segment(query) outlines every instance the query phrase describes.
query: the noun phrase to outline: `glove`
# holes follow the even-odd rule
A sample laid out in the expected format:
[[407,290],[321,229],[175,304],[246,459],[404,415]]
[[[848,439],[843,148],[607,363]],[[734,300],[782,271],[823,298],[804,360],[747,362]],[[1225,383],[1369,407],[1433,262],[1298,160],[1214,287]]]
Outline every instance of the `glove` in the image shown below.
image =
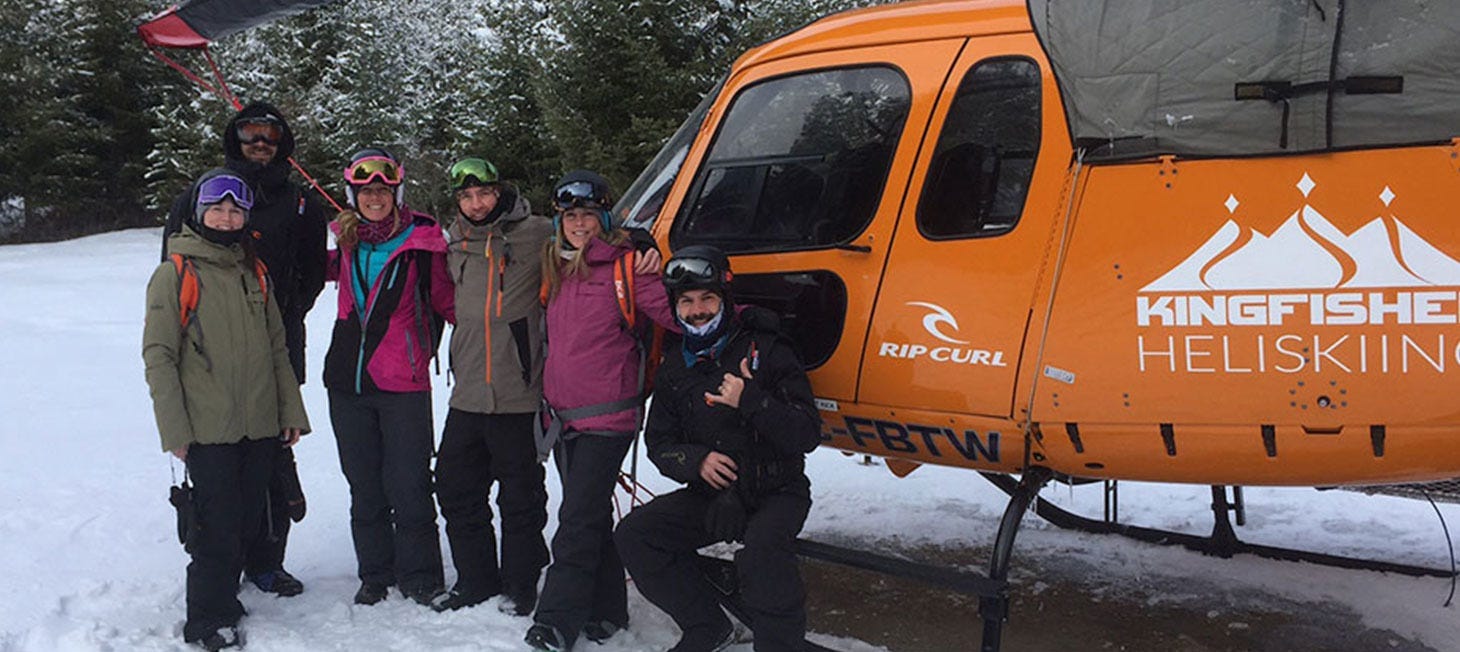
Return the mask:
[[652,250],[658,251],[658,244],[649,231],[639,228],[628,228],[629,241],[637,252],[642,252]]
[[287,504],[287,510],[290,520],[297,523],[304,519],[306,512],[306,502],[302,487],[297,471],[294,454],[291,448],[283,447],[276,461],[274,470],[275,476],[271,484],[271,491],[278,491]]
[[720,491],[710,505],[705,517],[706,532],[715,540],[729,543],[743,538],[747,517],[745,508],[734,487],[731,487]]
[[176,511],[177,536],[186,551],[191,552],[193,543],[197,540],[194,533],[199,527],[193,499],[193,490],[191,484],[185,479],[181,484],[170,487],[169,501]]

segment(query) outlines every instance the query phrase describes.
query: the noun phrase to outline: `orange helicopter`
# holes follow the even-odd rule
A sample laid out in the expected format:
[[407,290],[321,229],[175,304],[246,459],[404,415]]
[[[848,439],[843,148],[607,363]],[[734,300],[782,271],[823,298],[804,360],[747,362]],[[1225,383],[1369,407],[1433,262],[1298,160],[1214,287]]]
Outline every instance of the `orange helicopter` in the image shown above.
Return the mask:
[[[1227,514],[1241,511],[1240,485],[1344,486],[1433,481],[1460,476],[1460,228],[1451,219],[1460,191],[1460,52],[1447,39],[1460,25],[1460,8],[1318,0],[1232,8],[1224,2],[1094,2],[989,0],[910,2],[837,14],[744,54],[617,203],[624,222],[648,228],[672,250],[689,244],[715,244],[733,255],[736,295],[785,314],[808,367],[824,421],[824,446],[883,457],[899,476],[927,463],[979,470],[1011,494],[987,576],[957,576],[806,541],[811,556],[953,584],[983,596],[984,650],[996,650],[1007,609],[1007,569],[1020,518],[1032,503],[1056,524],[1179,543],[1223,555],[1239,552],[1416,573],[1435,571],[1249,545],[1235,539]],[[1079,517],[1037,500],[1038,489],[1055,477],[1077,482],[1127,479],[1212,485],[1217,525],[1211,537],[1179,535]]]

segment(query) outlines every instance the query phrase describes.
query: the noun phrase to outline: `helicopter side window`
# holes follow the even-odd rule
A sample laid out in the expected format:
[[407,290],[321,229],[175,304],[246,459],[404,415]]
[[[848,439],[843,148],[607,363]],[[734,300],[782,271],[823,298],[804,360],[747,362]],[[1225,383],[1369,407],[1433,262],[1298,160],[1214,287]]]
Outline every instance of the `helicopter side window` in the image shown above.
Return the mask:
[[1037,63],[1025,58],[1008,57],[984,60],[972,67],[961,82],[951,106],[929,166],[917,217],[918,230],[931,239],[942,239],[997,236],[1012,230],[1019,220],[1029,187],[1040,142],[1041,75]]
[[677,220],[670,240],[674,248],[693,243],[717,245],[729,253],[819,249],[852,240],[871,222],[909,109],[910,88],[902,73],[885,65],[806,72],[767,80],[744,89],[732,103],[685,204],[687,213]]
[[847,289],[840,277],[827,269],[781,273],[759,274],[736,274],[732,281],[732,291],[736,301],[768,308],[780,316],[780,331],[790,335],[799,358],[807,370],[819,367],[831,357],[840,341],[847,307]]

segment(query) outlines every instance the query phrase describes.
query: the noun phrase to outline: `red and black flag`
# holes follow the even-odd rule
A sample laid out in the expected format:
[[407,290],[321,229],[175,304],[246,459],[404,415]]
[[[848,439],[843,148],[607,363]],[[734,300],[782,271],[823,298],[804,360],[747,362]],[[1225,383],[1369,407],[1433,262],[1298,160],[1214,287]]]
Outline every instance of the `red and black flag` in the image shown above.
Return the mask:
[[146,21],[138,27],[138,33],[147,44],[155,47],[197,49],[206,47],[209,43],[259,25],[306,11],[338,0],[192,0],[173,7]]

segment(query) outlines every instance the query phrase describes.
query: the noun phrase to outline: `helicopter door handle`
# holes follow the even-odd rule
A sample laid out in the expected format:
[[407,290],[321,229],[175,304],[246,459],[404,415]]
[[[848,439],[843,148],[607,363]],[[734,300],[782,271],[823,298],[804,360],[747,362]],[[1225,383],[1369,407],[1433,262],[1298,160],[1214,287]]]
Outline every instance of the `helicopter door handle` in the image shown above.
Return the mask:
[[842,244],[838,244],[834,246],[835,249],[860,253],[871,253],[873,248],[869,245],[858,245],[847,243]]

